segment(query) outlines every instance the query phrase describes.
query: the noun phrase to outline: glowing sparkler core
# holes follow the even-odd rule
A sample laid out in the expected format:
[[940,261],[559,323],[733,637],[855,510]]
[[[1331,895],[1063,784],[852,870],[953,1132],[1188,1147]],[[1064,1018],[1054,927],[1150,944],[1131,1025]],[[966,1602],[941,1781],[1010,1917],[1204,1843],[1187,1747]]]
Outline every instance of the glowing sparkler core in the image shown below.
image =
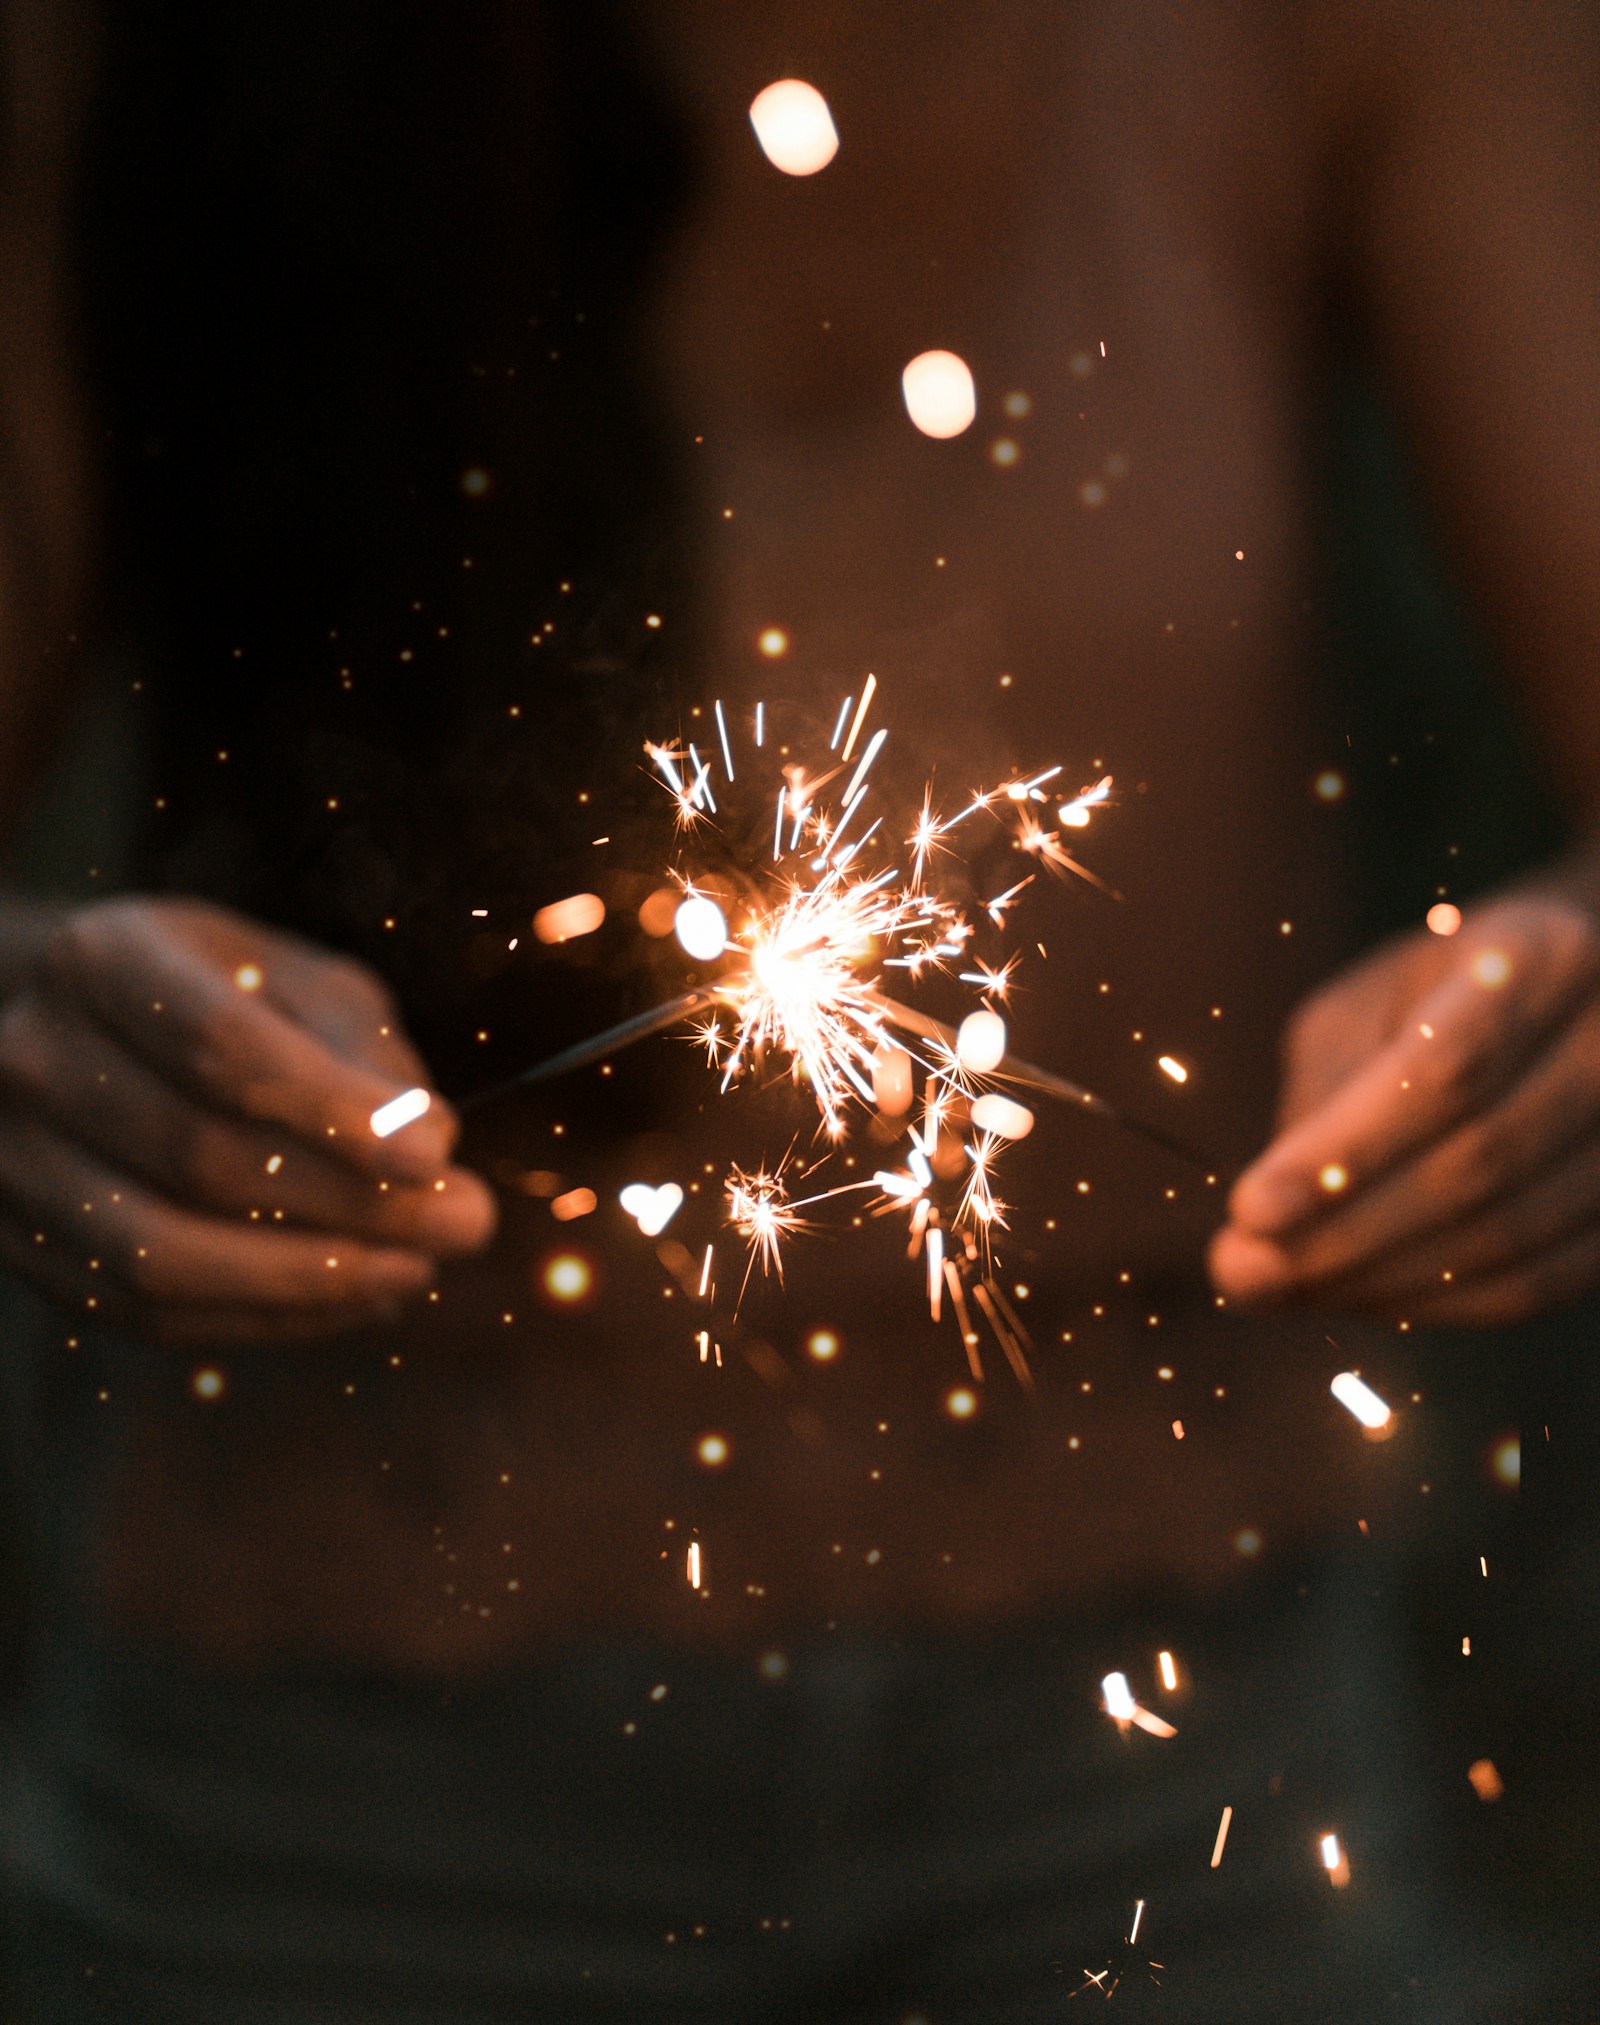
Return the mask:
[[[727,1216],[749,1247],[749,1267],[781,1275],[781,1241],[803,1227],[803,1205],[868,1186],[880,1192],[876,1212],[901,1211],[910,1219],[910,1255],[926,1255],[930,1307],[937,1320],[948,1294],[976,1377],[981,1375],[967,1292],[1022,1377],[1024,1332],[989,1276],[989,1237],[1006,1219],[992,1179],[996,1154],[1033,1123],[1027,1108],[1000,1097],[975,1116],[987,1076],[1006,1073],[1006,1026],[993,1004],[1005,1001],[1016,956],[988,962],[972,949],[976,929],[965,908],[932,883],[936,859],[961,869],[952,834],[983,814],[1010,831],[1013,845],[1048,864],[1089,877],[1039,816],[1059,794],[1059,766],[976,793],[947,820],[935,811],[930,787],[904,840],[885,838],[872,776],[889,734],[868,724],[876,681],[869,675],[859,698],[844,699],[821,772],[786,758],[754,854],[726,834],[751,781],[743,758],[736,773],[727,713],[715,704],[716,743],[645,747],[672,799],[689,864],[673,872],[683,894],[674,919],[679,942],[696,961],[726,965],[699,1001],[714,1008],[697,1032],[726,1089],[776,1056],[812,1091],[826,1140],[844,1138],[853,1106],[908,1120],[906,1166],[791,1201],[783,1168],[730,1171]],[[959,1034],[883,993],[878,978],[893,969],[916,981],[931,970],[954,974],[980,997]],[[1080,829],[1111,790],[1108,776],[1063,807],[1062,821]],[[975,906],[995,930],[1033,877],[1031,872]],[[1056,1091],[1084,1104],[1098,1101],[1056,1078]],[[909,875],[891,860],[904,841]],[[951,1183],[940,1199],[934,1167]]]

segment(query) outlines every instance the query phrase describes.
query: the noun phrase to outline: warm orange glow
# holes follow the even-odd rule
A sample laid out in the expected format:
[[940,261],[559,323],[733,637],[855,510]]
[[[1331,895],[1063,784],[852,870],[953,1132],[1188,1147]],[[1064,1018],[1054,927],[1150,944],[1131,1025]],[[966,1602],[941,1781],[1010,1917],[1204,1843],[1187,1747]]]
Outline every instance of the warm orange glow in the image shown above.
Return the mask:
[[572,1305],[583,1301],[591,1292],[593,1285],[593,1272],[589,1261],[577,1252],[555,1253],[545,1260],[540,1273],[541,1284],[546,1294],[554,1301],[562,1305]]
[[604,921],[606,910],[604,902],[594,893],[580,893],[542,907],[534,916],[533,929],[538,941],[547,944],[557,944],[593,933]]
[[1459,908],[1450,902],[1439,902],[1429,908],[1425,917],[1427,928],[1434,934],[1441,937],[1450,937],[1458,932],[1462,924],[1462,916]]
[[643,932],[655,939],[662,939],[672,934],[676,912],[681,896],[677,890],[670,887],[661,887],[652,892],[640,905],[637,917]]
[[559,1195],[550,1204],[551,1214],[558,1221],[564,1222],[577,1219],[592,1213],[596,1207],[597,1198],[593,1190],[586,1187],[579,1187]]

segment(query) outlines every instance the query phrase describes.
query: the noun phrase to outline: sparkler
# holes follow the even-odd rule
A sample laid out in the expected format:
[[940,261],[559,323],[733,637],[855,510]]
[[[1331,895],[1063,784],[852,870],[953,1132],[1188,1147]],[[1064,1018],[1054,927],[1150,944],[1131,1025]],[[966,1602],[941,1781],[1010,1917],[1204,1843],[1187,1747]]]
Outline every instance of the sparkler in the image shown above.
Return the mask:
[[[975,885],[961,848],[998,829],[1022,855],[1099,884],[1062,841],[1110,799],[1110,775],[1064,798],[1056,765],[971,794],[949,817],[937,812],[930,783],[908,834],[900,835],[874,775],[889,729],[870,725],[876,682],[869,676],[859,697],[846,697],[816,768],[785,757],[776,781],[762,787],[760,768],[770,726],[758,705],[754,755],[735,758],[735,732],[719,699],[708,739],[646,745],[649,765],[670,799],[681,844],[670,875],[682,894],[675,926],[686,953],[721,974],[467,1099],[468,1110],[607,1059],[644,1038],[690,1022],[725,1090],[776,1060],[810,1089],[829,1146],[844,1139],[853,1111],[912,1113],[901,1167],[794,1200],[782,1160],[774,1170],[733,1168],[726,1187],[727,1216],[750,1248],[745,1285],[756,1263],[781,1277],[781,1243],[804,1228],[804,1207],[857,1189],[875,1189],[874,1214],[906,1214],[911,1257],[925,1256],[930,1309],[937,1320],[949,1296],[976,1376],[982,1377],[967,1294],[1024,1380],[1026,1335],[989,1272],[991,1236],[1007,1222],[994,1171],[1003,1146],[1032,1127],[1026,1107],[987,1089],[998,1080],[1089,1112],[1204,1167],[1213,1165],[1159,1129],[1127,1117],[1083,1085],[1009,1054],[1001,1014],[1018,957],[979,955],[977,936],[1000,929],[1035,875],[1031,872],[992,895],[951,893],[946,872]],[[976,995],[978,1006],[957,1029],[888,992],[883,981],[898,971],[910,986],[933,973],[955,978]],[[894,1105],[878,1106],[879,1089],[894,1084]]]

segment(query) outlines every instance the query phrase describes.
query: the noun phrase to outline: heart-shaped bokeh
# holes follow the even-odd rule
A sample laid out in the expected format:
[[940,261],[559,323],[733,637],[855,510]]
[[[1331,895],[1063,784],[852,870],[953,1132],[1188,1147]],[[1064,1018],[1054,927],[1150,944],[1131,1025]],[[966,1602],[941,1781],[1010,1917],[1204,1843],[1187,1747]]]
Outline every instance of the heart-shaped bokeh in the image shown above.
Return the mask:
[[683,1201],[683,1191],[677,1183],[669,1182],[657,1187],[642,1183],[631,1184],[622,1190],[619,1199],[622,1207],[634,1218],[643,1234],[652,1237],[663,1231]]

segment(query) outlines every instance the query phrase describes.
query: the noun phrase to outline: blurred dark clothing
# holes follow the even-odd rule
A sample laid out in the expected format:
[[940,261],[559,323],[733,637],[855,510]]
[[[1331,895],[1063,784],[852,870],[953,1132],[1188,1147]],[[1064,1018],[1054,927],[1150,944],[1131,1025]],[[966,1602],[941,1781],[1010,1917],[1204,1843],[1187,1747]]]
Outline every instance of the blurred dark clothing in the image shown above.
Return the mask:
[[[1577,1970],[1571,1907],[1548,1906],[1537,1938],[1461,1888],[1440,1858],[1446,1796],[1414,1778],[1430,1719],[1397,1627],[1395,1568],[1367,1553],[1316,1567],[1226,1610],[1127,1605],[1111,1623],[1048,1626],[962,1643],[825,1635],[722,1663],[643,1642],[587,1647],[451,1697],[382,1678],[273,1671],[249,1683],[195,1680],[153,1653],[56,1652],[48,1676],[54,1697],[16,1814],[24,1843],[15,1959],[28,2025],[437,2025],[911,2025],[1041,2025],[1116,1995],[1117,2015],[1215,2025],[1587,2025],[1594,1981]],[[1098,1676],[1165,1641],[1182,1655],[1180,1693],[1158,1699],[1178,1733],[1164,1740],[1113,1724],[1094,1704]],[[1347,1889],[1330,1886],[1316,1851],[1334,1830],[1351,1869]],[[1225,1805],[1233,1810],[1218,1865],[1210,1865]]]

